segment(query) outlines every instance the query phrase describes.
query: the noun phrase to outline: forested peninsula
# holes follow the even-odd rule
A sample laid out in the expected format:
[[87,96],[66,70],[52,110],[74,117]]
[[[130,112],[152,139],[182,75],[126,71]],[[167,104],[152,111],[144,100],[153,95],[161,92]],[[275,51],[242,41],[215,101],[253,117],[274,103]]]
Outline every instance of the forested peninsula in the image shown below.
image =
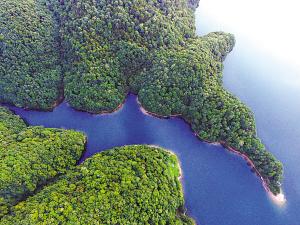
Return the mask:
[[180,182],[177,178],[180,176],[179,172],[178,161],[175,155],[161,149],[145,146],[124,146],[126,147],[117,148],[99,153],[88,159],[82,164],[74,169],[69,171],[56,182],[48,186],[34,196],[29,198],[25,201],[13,207],[11,215],[4,217],[0,222],[0,224],[7,225],[12,224],[46,224],[79,224],[126,224],[130,225],[139,224],[180,224],[190,225],[194,224],[193,220],[183,214],[183,195]]
[[0,112],[0,207],[0,225],[19,224],[25,225],[40,224],[158,224],[182,224],[191,225],[195,222],[185,215],[183,192],[179,179],[181,175],[178,159],[173,153],[159,148],[147,146],[126,146],[102,152],[93,156],[80,165],[76,165],[85,148],[86,139],[83,134],[71,130],[49,129],[38,127],[27,127],[23,120],[6,109],[1,107]]
[[[29,109],[51,110],[64,98],[75,109],[96,113],[112,111],[122,103],[129,92],[137,94],[142,105],[146,110],[162,116],[179,115],[186,120],[201,139],[211,142],[218,142],[237,150],[250,159],[272,193],[279,194],[283,170],[282,164],[268,151],[257,136],[253,113],[239,100],[222,87],[222,62],[234,46],[235,41],[233,35],[221,32],[214,32],[202,37],[196,37],[194,11],[198,3],[197,0],[40,0],[6,0],[0,2],[0,101]],[[91,175],[96,171],[95,164],[101,165],[101,157],[108,153],[104,153],[89,160],[80,167],[72,170],[73,163],[80,151],[63,157],[70,152],[52,152],[51,148],[66,148],[78,142],[83,142],[83,136],[75,132],[58,130],[45,130],[41,128],[25,128],[21,121],[18,127],[8,128],[2,124],[11,123],[10,116],[4,116],[1,121],[4,136],[0,154],[11,154],[9,161],[18,161],[15,165],[23,165],[21,155],[25,148],[19,152],[13,153],[14,149],[9,143],[19,146],[21,141],[30,141],[30,135],[38,137],[36,142],[45,142],[50,135],[58,144],[43,143],[51,159],[56,153],[63,159],[60,166],[54,161],[45,164],[58,166],[42,174],[38,174],[31,168],[25,172],[35,177],[34,182],[24,183],[20,190],[13,190],[11,194],[4,193],[0,200],[1,207],[12,204],[34,189],[34,187],[68,168],[70,172],[54,184],[14,208],[15,218],[9,216],[5,217],[6,224],[14,224],[14,219],[25,221],[29,224],[36,219],[34,214],[27,215],[24,207],[30,209],[35,206],[45,206],[45,218],[53,207],[61,207],[61,213],[72,211],[69,205],[55,205],[52,200],[58,197],[76,199],[77,183],[85,179],[92,185],[97,181],[97,175]],[[172,224],[181,224],[183,220],[174,217],[174,210],[181,205],[175,202],[167,212],[169,221],[180,221]],[[76,193],[67,196],[64,191],[65,182],[75,184]],[[153,202],[144,203],[142,195],[140,207],[156,207]],[[63,135],[69,136],[65,147],[60,145]],[[27,147],[35,152],[36,138]],[[169,191],[174,187],[170,184],[165,188]],[[118,202],[114,207],[122,207],[122,202]],[[118,173],[131,173],[121,169]],[[167,192],[168,198],[175,193]],[[151,164],[156,169],[161,168],[155,164]],[[2,192],[10,189],[0,187]],[[121,222],[113,216],[112,221]],[[37,163],[37,168],[45,162],[41,159],[42,164]],[[149,157],[157,157],[153,152]],[[83,167],[88,170],[85,176]],[[104,187],[104,196],[108,187]],[[86,221],[95,219],[86,217]],[[87,198],[82,202],[90,202]],[[166,173],[166,179],[171,175]],[[150,178],[156,180],[156,175]]]

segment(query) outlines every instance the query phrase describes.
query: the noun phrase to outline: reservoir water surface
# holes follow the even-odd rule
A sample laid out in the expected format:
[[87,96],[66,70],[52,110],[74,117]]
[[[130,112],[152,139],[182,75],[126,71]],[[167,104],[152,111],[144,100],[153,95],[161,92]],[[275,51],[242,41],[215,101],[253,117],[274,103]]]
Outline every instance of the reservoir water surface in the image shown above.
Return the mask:
[[226,26],[209,19],[205,13],[201,11],[202,1],[197,12],[197,26],[198,34],[203,35],[211,31],[222,30],[231,32],[235,34],[237,42],[233,52],[226,58],[224,70],[224,86],[236,95],[254,111],[259,135],[265,145],[284,165],[284,171],[283,190],[287,200],[286,204],[282,206],[274,204],[265,191],[258,177],[252,173],[244,160],[221,147],[203,143],[196,138],[188,125],[180,118],[162,119],[149,116],[142,113],[134,95],[129,95],[123,107],[115,113],[103,115],[94,115],[87,113],[75,111],[64,102],[51,112],[26,111],[15,107],[10,107],[31,125],[42,125],[47,127],[73,129],[84,132],[88,138],[87,150],[81,160],[101,151],[117,146],[136,144],[146,144],[157,145],[174,151],[180,159],[183,172],[183,182],[186,204],[189,214],[201,225],[300,225],[300,92],[299,71],[291,66],[276,60],[271,55],[261,51],[259,46],[247,41],[239,31],[234,29],[230,30]]
[[46,127],[73,129],[84,132],[88,137],[87,149],[81,161],[98,152],[117,146],[136,144],[146,144],[157,145],[174,151],[180,159],[183,172],[183,183],[187,208],[189,213],[197,220],[198,224],[219,225],[258,224],[296,224],[294,223],[286,223],[286,209],[275,205],[265,191],[258,177],[252,173],[244,160],[221,147],[201,142],[193,133],[188,124],[179,118],[161,119],[143,114],[134,95],[129,95],[123,107],[115,113],[102,115],[95,115],[74,110],[65,101],[51,112],[28,111],[14,107],[10,108],[32,125],[42,125]]

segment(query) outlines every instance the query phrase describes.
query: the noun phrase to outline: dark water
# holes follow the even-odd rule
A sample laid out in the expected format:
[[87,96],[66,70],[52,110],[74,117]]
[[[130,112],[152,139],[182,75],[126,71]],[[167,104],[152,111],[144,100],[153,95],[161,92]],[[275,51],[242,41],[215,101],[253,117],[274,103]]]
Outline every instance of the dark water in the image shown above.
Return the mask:
[[[14,107],[15,112],[22,116],[30,125],[43,125],[47,127],[52,127],[72,129],[83,131],[88,137],[88,150],[84,155],[83,159],[97,152],[117,146],[133,144],[152,144],[173,150],[178,156],[181,162],[184,176],[183,182],[185,193],[186,204],[188,211],[200,225],[300,225],[300,92],[299,71],[293,69],[289,66],[277,61],[270,55],[261,52],[234,30],[237,41],[235,49],[228,57],[225,62],[224,79],[225,87],[242,99],[254,112],[256,117],[258,133],[267,147],[277,158],[283,162],[285,170],[283,188],[287,203],[283,206],[276,205],[264,190],[259,179],[252,173],[244,160],[220,147],[202,143],[194,136],[189,127],[180,119],[159,119],[145,115],[139,110],[135,96],[130,95],[122,109],[116,113],[105,115],[93,115],[73,110],[65,102],[51,112],[25,111]],[[197,24],[199,34],[205,34],[211,31],[220,30],[226,30],[222,25],[213,23],[198,15]]]

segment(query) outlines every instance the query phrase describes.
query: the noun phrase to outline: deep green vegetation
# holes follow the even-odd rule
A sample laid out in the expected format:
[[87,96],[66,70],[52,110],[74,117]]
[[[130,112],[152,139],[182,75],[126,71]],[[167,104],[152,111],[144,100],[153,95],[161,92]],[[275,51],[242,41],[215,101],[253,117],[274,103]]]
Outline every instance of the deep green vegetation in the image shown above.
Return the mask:
[[211,142],[220,142],[226,145],[234,148],[247,155],[253,162],[259,172],[265,179],[271,191],[276,194],[280,192],[279,183],[282,177],[282,165],[272,154],[267,151],[257,136],[253,114],[245,105],[221,86],[222,82],[222,66],[221,62],[234,45],[234,40],[233,36],[222,33],[212,33],[207,36],[190,41],[184,48],[164,51],[159,51],[153,62],[153,66],[145,70],[133,79],[132,86],[139,97],[140,102],[149,111],[161,115],[166,116],[174,114],[181,114],[184,119],[189,122],[201,139]]
[[43,0],[26,1],[18,0],[6,0],[0,2],[0,97],[0,101],[5,102],[12,103],[16,105],[31,108],[46,109],[50,109],[59,97],[62,77],[61,76],[61,67],[59,61],[59,43],[57,40],[57,25],[53,22],[53,17],[48,8]]
[[56,129],[48,129],[40,127],[27,127],[23,120],[5,108],[0,107],[0,218],[0,224],[68,224],[181,224],[194,224],[193,220],[184,215],[184,202],[182,188],[178,178],[180,175],[177,158],[174,154],[157,148],[145,146],[128,146],[103,152],[92,157],[79,166],[75,166],[84,149],[85,137],[81,133]]
[[81,1],[66,1],[62,4],[58,3],[53,5],[54,11],[58,12],[58,20],[61,25],[62,41],[65,51],[64,63],[65,77],[64,81],[65,87],[65,96],[70,104],[75,108],[94,112],[111,111],[121,104],[130,88],[127,82],[127,77],[136,74],[148,63],[149,54],[159,48],[167,48],[183,44],[186,40],[194,35],[194,17],[191,8],[188,7],[186,0],[147,1],[143,0],[119,1],[114,0],[108,1]]
[[145,146],[126,146],[121,148],[117,148],[97,154],[63,176],[55,183],[48,186],[35,195],[13,207],[11,215],[5,216],[0,223],[4,225],[17,224],[27,225],[36,224],[120,224],[124,225],[151,224],[179,224],[195,224],[190,218],[184,215],[182,211],[184,202],[180,181],[178,180],[179,174],[178,162],[175,155],[157,148]]
[[7,213],[10,207],[28,195],[32,194],[38,187],[56,176],[64,173],[75,166],[81,155],[84,149],[85,138],[83,134],[74,131],[70,131],[55,129],[47,129],[40,127],[27,127],[23,121],[18,116],[14,115],[9,111],[1,107],[0,110],[0,159],[0,217]]
[[64,92],[66,99],[76,109],[94,112],[112,111],[122,102],[129,91],[137,93],[142,104],[147,110],[162,115],[179,114],[190,123],[194,131],[203,139],[214,142],[221,142],[249,156],[273,193],[279,193],[283,170],[281,165],[265,148],[257,136],[255,126],[254,116],[246,106],[222,87],[222,62],[234,46],[234,39],[232,35],[221,32],[212,33],[202,37],[196,37],[194,23],[194,8],[198,4],[198,0],[107,0],[75,0],[37,0],[27,1],[10,0],[1,3],[0,44],[0,58],[9,62],[0,61],[0,100],[24,106],[45,109],[51,107],[59,93],[60,81],[63,75]]

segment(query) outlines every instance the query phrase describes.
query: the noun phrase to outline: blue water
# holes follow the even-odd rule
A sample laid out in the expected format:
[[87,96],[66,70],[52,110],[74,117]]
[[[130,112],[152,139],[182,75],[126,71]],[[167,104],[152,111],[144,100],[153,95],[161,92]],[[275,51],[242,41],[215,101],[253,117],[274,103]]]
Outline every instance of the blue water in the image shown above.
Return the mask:
[[[286,56],[288,60],[295,50],[300,47],[299,41],[291,44],[291,37],[297,35],[297,28],[293,33],[293,27],[288,26],[293,22],[284,21],[290,32],[285,34],[285,38],[275,43],[274,48],[287,46],[280,56],[276,55],[277,51],[268,51],[261,45],[262,39],[265,42],[275,42],[267,37],[261,37],[262,34],[259,29],[252,33],[247,31],[247,27],[240,25],[239,19],[247,22],[247,18],[236,18],[232,20],[231,15],[234,15],[237,10],[245,10],[243,14],[249,19],[249,14],[252,16],[260,16],[252,12],[248,12],[246,8],[236,8],[237,2],[232,0],[224,4],[223,13],[217,21],[215,17],[214,8],[218,6],[223,0],[204,0],[200,2],[200,6],[196,14],[196,21],[197,31],[200,36],[216,30],[222,30],[233,33],[236,38],[236,45],[233,50],[226,59],[224,65],[224,87],[237,96],[251,108],[255,115],[258,133],[263,142],[267,147],[279,160],[283,162],[284,168],[283,190],[287,200],[286,206],[280,207],[275,205],[271,206],[262,199],[257,201],[251,200],[251,206],[247,209],[251,215],[243,216],[238,224],[271,225],[300,225],[300,219],[300,100],[300,64],[296,65],[292,61],[286,60],[281,60]],[[249,29],[254,30],[256,26],[261,27],[258,21],[264,21],[266,19],[271,22],[276,20],[268,17],[268,11],[273,9],[271,0],[267,9],[259,9],[265,12],[263,17],[256,18],[257,24],[254,21]],[[218,223],[214,221],[212,222],[204,218],[203,223],[217,225]],[[219,224],[236,224],[231,220],[226,220]],[[264,28],[264,33],[268,33],[269,26],[273,28],[274,24],[270,24]],[[275,36],[282,35],[280,28],[277,33],[273,33],[274,39],[279,40]],[[246,211],[244,207],[244,200],[242,197],[240,207]],[[234,211],[238,209],[229,205],[229,209]],[[294,45],[294,49],[289,49],[289,45]],[[287,12],[281,12],[283,17]],[[212,4],[215,7],[207,7]],[[254,212],[256,218],[252,218]],[[208,215],[209,220],[212,215]]]
[[184,177],[183,182],[188,213],[193,216],[199,224],[231,225],[244,224],[285,224],[286,210],[273,204],[264,190],[259,179],[252,173],[244,160],[220,147],[201,142],[194,136],[189,126],[182,120],[178,118],[166,119],[161,119],[145,115],[140,110],[134,95],[129,95],[122,109],[115,113],[104,115],[97,115],[76,111],[64,103],[59,106],[52,112],[27,111],[16,107],[11,108],[31,125],[41,125],[49,127],[73,129],[84,132],[88,138],[87,150],[83,156],[82,160],[100,151],[117,146],[136,144],[148,144],[157,145],[174,151],[180,159]]
[[180,159],[184,177],[183,183],[188,213],[201,225],[300,225],[300,91],[300,85],[295,78],[299,77],[299,71],[275,59],[245,39],[238,31],[229,29],[202,16],[197,13],[197,28],[200,35],[220,29],[235,33],[237,43],[233,51],[226,59],[224,73],[224,84],[226,88],[236,95],[254,111],[257,123],[258,133],[267,147],[284,165],[284,173],[283,190],[288,202],[283,206],[278,206],[271,200],[263,188],[259,179],[252,173],[244,160],[220,147],[207,144],[199,141],[193,134],[188,125],[179,118],[165,119],[160,119],[145,115],[140,111],[134,95],[129,95],[123,108],[113,114],[103,115],[94,115],[73,110],[64,102],[52,112],[27,111],[13,107],[16,113],[20,115],[31,125],[42,125],[46,127],[51,127],[73,129],[84,132],[88,138],[87,150],[82,159],[83,160],[97,152],[117,146],[133,144],[151,144],[160,146],[174,151]]

